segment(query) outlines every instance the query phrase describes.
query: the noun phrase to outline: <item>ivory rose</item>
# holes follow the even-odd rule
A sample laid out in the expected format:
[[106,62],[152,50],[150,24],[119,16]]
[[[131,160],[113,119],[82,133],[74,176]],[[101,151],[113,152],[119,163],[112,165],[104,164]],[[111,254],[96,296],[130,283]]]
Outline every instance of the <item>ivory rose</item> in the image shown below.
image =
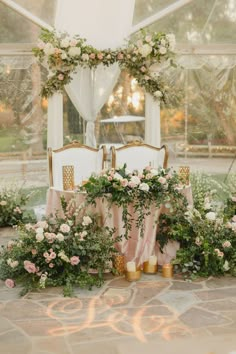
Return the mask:
[[60,227],[60,231],[64,233],[68,233],[70,230],[70,226],[66,224],[62,224]]

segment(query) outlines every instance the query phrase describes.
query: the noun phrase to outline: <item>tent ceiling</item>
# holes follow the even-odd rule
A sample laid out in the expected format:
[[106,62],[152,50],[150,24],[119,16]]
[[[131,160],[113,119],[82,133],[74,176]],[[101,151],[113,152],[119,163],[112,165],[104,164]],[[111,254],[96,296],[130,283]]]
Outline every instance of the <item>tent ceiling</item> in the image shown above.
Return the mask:
[[[197,53],[199,48],[203,51],[207,52],[213,48],[215,54],[227,49],[227,53],[235,53],[236,31],[235,32],[236,12],[236,0],[200,0],[196,1],[192,0],[135,0],[135,6],[133,16],[133,30],[137,29],[145,24],[149,24],[148,29],[158,31],[171,32],[175,34],[178,44],[178,51]],[[39,0],[35,1],[29,0],[0,0],[0,54],[2,50],[7,51],[6,45],[3,49],[1,43],[36,43],[40,31],[40,25],[46,23],[50,29],[54,23],[58,0]],[[70,0],[59,0],[66,2],[69,7]],[[153,19],[156,19],[153,24]]]

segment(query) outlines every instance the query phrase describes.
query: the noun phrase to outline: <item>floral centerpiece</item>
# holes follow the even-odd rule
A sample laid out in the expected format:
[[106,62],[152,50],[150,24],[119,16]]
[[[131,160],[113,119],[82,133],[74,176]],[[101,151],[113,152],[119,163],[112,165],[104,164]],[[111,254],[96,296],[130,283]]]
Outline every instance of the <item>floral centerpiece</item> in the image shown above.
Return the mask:
[[27,212],[24,208],[31,196],[32,193],[26,194],[22,188],[16,185],[11,185],[3,187],[0,191],[0,227],[16,225],[21,222],[29,222],[29,220],[35,220],[35,218]]
[[[150,208],[154,205],[158,208],[163,205],[170,209],[177,199],[182,201],[182,203],[186,203],[185,197],[179,193],[178,185],[179,181],[178,176],[174,171],[166,170],[162,168],[156,169],[149,166],[140,171],[137,170],[129,171],[124,164],[123,168],[104,170],[99,174],[91,176],[86,184],[85,184],[80,188],[88,193],[87,194],[86,199],[88,204],[96,204],[96,198],[105,198],[110,206],[114,204],[122,208],[122,215],[123,225],[125,232],[123,236],[127,239],[132,226],[132,222],[135,221],[136,227],[140,229],[140,235],[143,236],[145,226],[144,221],[145,216],[150,215]],[[131,203],[137,216],[133,216],[128,212],[128,207]]]
[[206,192],[204,197],[201,189],[201,194],[195,196],[194,202],[199,207],[193,209],[176,204],[173,213],[165,214],[161,215],[159,222],[159,231],[158,242],[162,248],[170,239],[180,242],[180,248],[177,252],[176,258],[173,262],[178,270],[187,278],[194,278],[197,276],[221,275],[228,272],[232,275],[236,276],[236,256],[235,252],[236,244],[236,217],[235,213],[236,207],[236,200],[233,196],[226,204],[226,208],[223,204],[219,204],[214,201],[214,191]]
[[[20,235],[18,239],[10,241],[6,247],[2,249],[0,260],[0,278],[3,279],[8,287],[14,287],[15,281],[23,284],[23,294],[34,288],[44,288],[47,286],[64,286],[64,295],[72,295],[72,285],[91,288],[93,285],[100,286],[104,280],[103,273],[107,270],[113,270],[111,259],[116,251],[114,245],[117,240],[112,237],[115,230],[99,226],[97,220],[96,215],[92,216],[84,215],[83,210],[77,210],[73,199],[67,204],[62,198],[62,204],[65,216],[64,218],[48,218],[44,221],[40,221],[33,225],[29,224],[19,226],[18,229]],[[97,275],[91,274],[97,272]]]
[[47,97],[51,96],[54,92],[63,90],[64,86],[72,80],[72,73],[76,71],[76,67],[79,65],[83,67],[96,68],[100,63],[105,66],[109,66],[117,62],[121,68],[126,69],[135,77],[140,85],[155,98],[161,100],[165,101],[167,88],[161,74],[150,70],[153,64],[161,63],[168,61],[173,65],[175,38],[173,34],[157,33],[147,33],[143,30],[138,33],[135,38],[129,41],[127,47],[114,50],[109,49],[105,50],[101,50],[94,48],[86,43],[86,39],[84,39],[79,36],[71,37],[66,33],[60,33],[43,29],[37,47],[33,48],[33,52],[40,62],[49,69],[48,78],[42,89],[42,96]]

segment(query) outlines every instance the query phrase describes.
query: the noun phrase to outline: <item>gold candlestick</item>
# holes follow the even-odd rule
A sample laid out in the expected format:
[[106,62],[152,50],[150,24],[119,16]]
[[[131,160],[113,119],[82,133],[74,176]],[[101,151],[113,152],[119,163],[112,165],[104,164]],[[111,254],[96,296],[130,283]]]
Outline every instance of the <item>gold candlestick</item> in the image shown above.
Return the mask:
[[164,264],[162,267],[162,276],[166,278],[172,278],[173,276],[173,265],[171,264]]
[[156,274],[158,270],[158,266],[157,264],[153,265],[155,264],[150,264],[149,261],[147,261],[143,263],[143,272],[147,274]]
[[180,166],[179,169],[179,176],[181,180],[184,184],[189,185],[190,179],[190,167],[188,166]]
[[74,166],[70,165],[67,165],[62,167],[63,173],[63,190],[73,190],[74,188]]

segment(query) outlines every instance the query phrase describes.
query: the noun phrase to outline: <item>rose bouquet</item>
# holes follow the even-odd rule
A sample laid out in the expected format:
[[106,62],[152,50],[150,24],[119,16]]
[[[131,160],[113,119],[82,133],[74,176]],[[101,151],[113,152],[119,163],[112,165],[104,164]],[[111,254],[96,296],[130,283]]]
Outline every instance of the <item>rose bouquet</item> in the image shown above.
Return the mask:
[[[47,286],[64,286],[64,295],[72,295],[72,285],[91,288],[93,285],[100,286],[103,281],[103,273],[107,270],[113,270],[111,261],[116,250],[114,246],[118,239],[113,239],[113,229],[99,226],[96,215],[85,215],[83,210],[76,209],[74,199],[67,204],[62,198],[62,204],[65,216],[64,218],[54,217],[38,222],[34,225],[30,224],[22,225],[18,227],[20,237],[16,240],[9,241],[7,247],[3,248],[1,253],[0,272],[1,279],[6,280],[6,285],[12,287],[15,281],[23,284],[23,294],[33,288],[43,288]],[[93,275],[95,269],[98,275]]]
[[173,171],[160,168],[156,169],[149,166],[140,171],[129,171],[124,164],[122,168],[106,170],[103,170],[100,174],[91,176],[86,184],[80,188],[87,192],[86,201],[90,204],[96,204],[96,198],[105,198],[110,206],[114,204],[122,208],[122,218],[125,231],[123,237],[128,238],[130,229],[131,229],[133,220],[131,215],[128,210],[128,207],[131,203],[135,212],[135,219],[136,227],[140,229],[141,236],[143,235],[145,226],[144,221],[145,216],[149,215],[152,206],[154,205],[158,208],[162,205],[166,205],[170,210],[176,199],[185,200],[184,196],[179,193],[178,184],[179,182],[178,175]]

